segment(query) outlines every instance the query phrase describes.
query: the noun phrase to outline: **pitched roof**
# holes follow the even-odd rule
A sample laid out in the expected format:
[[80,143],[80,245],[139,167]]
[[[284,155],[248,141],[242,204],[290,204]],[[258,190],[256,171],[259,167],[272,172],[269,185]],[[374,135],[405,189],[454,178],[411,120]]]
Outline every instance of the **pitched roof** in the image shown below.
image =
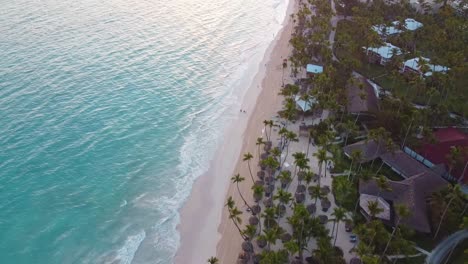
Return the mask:
[[[442,128],[442,129],[435,130],[433,134],[436,140],[436,143],[427,143],[422,146],[418,151],[419,154],[423,156],[434,164],[444,164],[447,170],[450,163],[447,157],[450,152],[452,147],[461,147],[468,148],[468,135],[459,130],[455,128]],[[468,152],[463,159],[464,163],[462,166],[455,167],[451,172],[452,176],[459,178],[463,171],[464,165],[468,160]],[[462,181],[465,183],[468,183],[468,170],[465,170]]]
[[383,143],[382,142],[379,148],[378,144],[373,140],[364,140],[359,142],[358,142],[348,145],[343,148],[345,154],[349,157],[351,156],[354,151],[361,151],[361,158],[360,163],[364,163],[372,160],[378,157],[387,151]]
[[388,221],[392,220],[391,219],[391,208],[388,202],[383,199],[383,198],[372,195],[364,194],[360,194],[359,200],[359,204],[362,209],[369,215],[370,215],[370,211],[368,206],[370,201],[371,202],[377,202],[379,208],[383,210],[375,216],[377,217]]
[[389,59],[393,57],[393,55],[398,55],[402,54],[401,50],[399,47],[395,46],[390,43],[384,43],[384,45],[379,47],[374,48],[372,47],[367,48],[367,51],[369,51],[373,52],[386,59]]
[[[347,84],[346,86],[348,103],[347,104],[347,111],[351,113],[368,112],[374,112],[379,110],[378,100],[374,88],[364,78],[360,77],[355,79],[357,83],[355,84]],[[365,95],[365,98],[361,98],[361,95]]]
[[385,163],[396,170],[406,178],[429,170],[426,166],[414,159],[412,157],[400,150],[393,153],[389,152],[382,154],[380,157]]
[[421,69],[421,65],[419,64],[420,58],[418,57],[416,58],[410,59],[404,62],[404,67],[407,67],[419,72],[420,72],[425,76],[432,76],[433,71],[434,72],[447,72],[450,68],[443,66],[439,65],[429,64],[430,60],[430,59],[422,57],[420,59],[424,60],[429,68],[430,69],[426,72],[422,72]]
[[[427,233],[431,231],[431,227],[428,217],[426,198],[434,192],[439,190],[446,186],[447,182],[442,178],[435,174],[429,171],[425,171],[402,181],[388,181],[391,189],[390,191],[380,191],[380,197],[395,204],[402,204],[406,205],[410,212],[410,217],[401,220],[402,223],[418,231]],[[379,189],[375,180],[371,180],[367,182],[361,181],[359,187],[360,194],[376,195],[379,194]],[[395,221],[398,221],[399,217],[395,211]]]
[[[378,33],[380,35],[390,35],[397,34],[403,32],[403,30],[399,29],[399,26],[400,22],[398,21],[394,21],[390,24],[392,24],[392,26],[380,25],[376,25],[372,26],[372,29]],[[406,18],[405,21],[403,28],[410,31],[413,31],[423,26],[423,24],[411,18]]]

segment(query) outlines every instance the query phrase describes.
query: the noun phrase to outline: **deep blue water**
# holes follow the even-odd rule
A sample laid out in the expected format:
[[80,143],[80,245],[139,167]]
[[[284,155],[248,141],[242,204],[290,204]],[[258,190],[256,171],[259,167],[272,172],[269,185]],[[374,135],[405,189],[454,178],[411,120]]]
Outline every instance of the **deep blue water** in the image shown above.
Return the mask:
[[251,79],[285,12],[285,0],[170,0],[110,0],[106,1],[90,0],[73,1],[67,0],[0,0],[0,263],[165,263],[170,263],[180,240],[175,228],[179,220],[178,211],[187,197],[194,180],[206,169],[220,139],[222,130],[235,115],[247,82]]

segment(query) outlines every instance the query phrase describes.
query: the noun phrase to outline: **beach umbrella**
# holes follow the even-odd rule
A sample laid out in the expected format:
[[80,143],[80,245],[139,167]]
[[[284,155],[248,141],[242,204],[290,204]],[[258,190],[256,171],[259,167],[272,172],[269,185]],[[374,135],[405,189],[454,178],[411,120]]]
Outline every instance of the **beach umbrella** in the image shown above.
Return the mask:
[[258,237],[256,241],[258,247],[260,248],[264,248],[267,244],[266,239],[265,241],[262,237]]
[[262,180],[264,179],[265,175],[265,171],[263,170],[257,172],[257,177]]
[[331,205],[331,202],[326,198],[322,199],[321,200],[322,211],[327,212]]
[[263,186],[264,185],[264,181],[260,180],[256,180],[258,181],[255,181],[254,185],[257,186]]
[[330,192],[330,187],[328,186],[322,186],[321,189],[321,193],[325,195],[329,194]]
[[362,264],[362,262],[360,258],[355,257],[350,260],[350,264]]
[[328,217],[325,215],[319,215],[318,218],[319,218],[319,222],[322,224],[324,224],[328,221]]
[[254,205],[250,207],[252,208],[252,213],[256,215],[260,213],[261,211],[261,207],[257,204]]
[[255,216],[251,216],[249,219],[249,224],[255,226],[259,223],[259,219]]
[[252,256],[252,260],[254,264],[259,264],[261,260],[261,256],[260,254],[256,254]]
[[298,177],[298,181],[303,181],[305,177],[306,173],[304,171],[300,171],[300,173],[299,171],[297,175]]
[[275,188],[274,184],[270,184],[265,186],[265,190],[269,192],[271,194],[273,193]]
[[265,207],[269,208],[270,207],[273,205],[273,202],[271,198],[268,198],[263,201]]
[[286,213],[286,206],[282,204],[278,206],[278,213],[281,217],[285,215],[284,214]]
[[255,202],[258,203],[262,198],[262,194],[253,193],[253,197]]
[[285,243],[291,240],[292,238],[291,234],[290,234],[286,232],[284,233],[280,236],[280,240],[281,239],[283,243]]
[[306,197],[304,193],[297,193],[296,192],[295,197],[297,203],[302,203],[304,202]]
[[251,242],[249,241],[244,241],[242,244],[242,248],[245,252],[249,252],[247,253],[253,252],[253,246]]
[[238,263],[243,263],[247,264],[249,259],[250,259],[250,254],[247,252],[243,252],[239,253],[238,259]]
[[310,214],[314,214],[316,211],[316,206],[313,202],[311,205],[310,203],[307,207],[307,209]]
[[298,185],[296,191],[296,193],[305,193],[306,189],[306,186],[301,184],[302,185]]
[[306,257],[305,259],[308,264],[320,264],[320,261],[314,256],[308,256],[310,257]]
[[265,184],[272,184],[274,181],[274,177],[272,176],[267,176],[266,178],[265,176],[264,182],[265,180]]

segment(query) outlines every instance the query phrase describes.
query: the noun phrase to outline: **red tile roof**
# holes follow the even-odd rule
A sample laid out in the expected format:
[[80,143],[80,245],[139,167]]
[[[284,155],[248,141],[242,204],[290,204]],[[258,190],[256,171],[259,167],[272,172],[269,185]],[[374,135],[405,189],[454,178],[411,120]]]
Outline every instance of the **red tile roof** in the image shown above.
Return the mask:
[[[419,153],[430,161],[435,164],[444,164],[448,172],[449,169],[449,162],[447,156],[449,155],[451,148],[456,146],[468,149],[468,135],[459,130],[455,128],[444,128],[436,130],[433,134],[436,140],[434,144],[430,143],[424,144],[418,151]],[[451,175],[457,178],[460,177],[465,165],[468,160],[468,152],[465,152],[465,155],[463,159],[463,164],[460,164],[452,170]],[[468,184],[468,168],[463,175],[462,183]]]

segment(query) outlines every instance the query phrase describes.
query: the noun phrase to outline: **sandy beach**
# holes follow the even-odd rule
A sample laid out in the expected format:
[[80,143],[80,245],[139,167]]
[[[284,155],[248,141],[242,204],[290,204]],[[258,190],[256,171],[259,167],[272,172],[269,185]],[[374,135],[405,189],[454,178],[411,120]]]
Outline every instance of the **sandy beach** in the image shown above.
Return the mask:
[[[224,142],[218,150],[208,172],[198,178],[195,183],[189,198],[181,211],[181,222],[177,229],[181,235],[181,244],[174,259],[175,263],[205,263],[210,256],[217,256],[222,263],[235,263],[241,246],[241,238],[236,228],[229,220],[224,204],[228,196],[232,196],[241,209],[245,209],[234,185],[230,184],[230,179],[233,174],[239,173],[247,179],[241,185],[241,190],[246,198],[252,199],[250,187],[251,182],[247,165],[242,159],[243,154],[249,152],[254,155],[253,165],[257,163],[257,152],[256,139],[262,135],[264,120],[273,118],[281,107],[282,98],[278,95],[282,84],[283,59],[288,58],[291,50],[289,42],[293,26],[290,16],[296,9],[296,1],[290,0],[283,27],[269,47],[254,79],[244,98],[241,109],[246,109],[247,113],[239,113],[239,118],[235,123],[229,126],[225,133]],[[288,73],[290,69],[285,69],[285,83],[289,78]],[[257,169],[255,165],[251,167],[254,173]]]

